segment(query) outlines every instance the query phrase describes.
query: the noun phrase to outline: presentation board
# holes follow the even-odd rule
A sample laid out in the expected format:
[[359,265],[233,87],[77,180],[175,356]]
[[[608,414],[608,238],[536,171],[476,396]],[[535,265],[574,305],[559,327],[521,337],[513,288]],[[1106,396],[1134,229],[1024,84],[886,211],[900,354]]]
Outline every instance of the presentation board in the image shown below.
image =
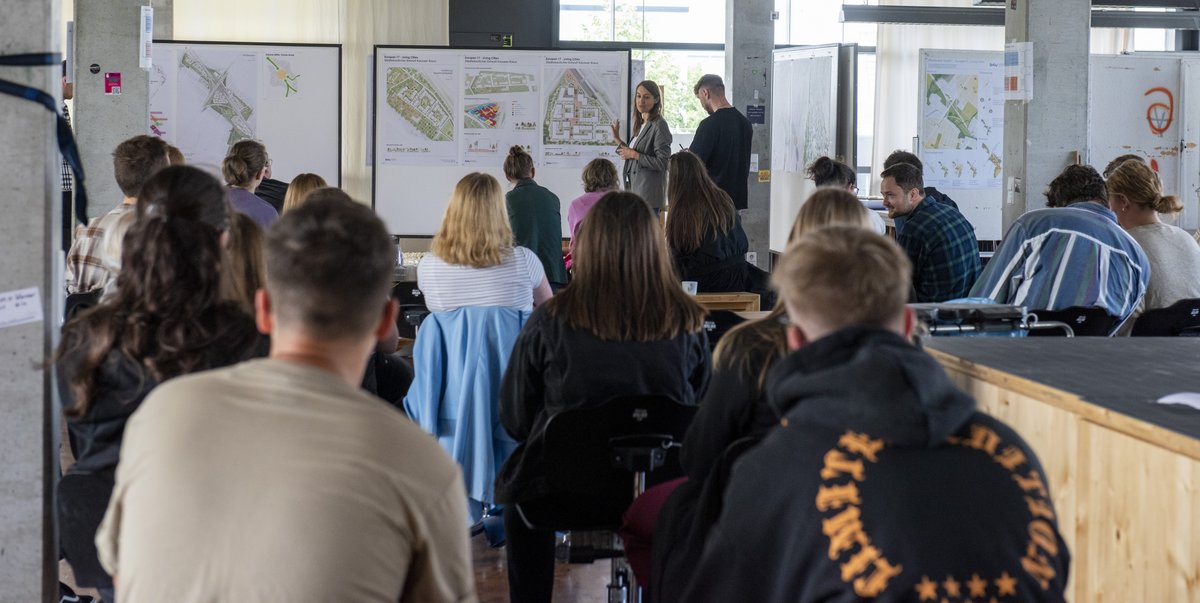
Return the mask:
[[394,235],[425,236],[436,234],[453,187],[462,176],[473,171],[488,172],[507,184],[501,167],[511,145],[522,145],[535,158],[536,181],[560,197],[564,236],[568,233],[566,221],[570,201],[582,194],[582,168],[594,158],[605,157],[621,168],[610,126],[617,119],[625,129],[629,121],[630,51],[572,51],[481,49],[376,46],[374,68],[374,207]]
[[149,76],[149,131],[181,149],[188,163],[219,167],[231,146],[240,140],[253,139],[264,143],[272,160],[272,177],[287,183],[299,173],[317,173],[332,185],[341,185],[341,46],[333,45],[252,44],[212,42],[156,41],[153,45],[152,67]]
[[936,188],[954,200],[965,218],[973,225],[979,240],[999,240],[1002,236],[1002,192],[1004,123],[1004,58],[1002,52],[922,49],[920,54],[919,119],[919,148],[917,152],[923,164],[925,186]]
[[1194,107],[1200,94],[1200,59],[1174,54],[1149,53],[1145,54],[1092,56],[1090,62],[1089,124],[1104,124],[1088,129],[1088,162],[1101,171],[1114,157],[1131,153],[1144,157],[1159,174],[1166,192],[1179,195],[1185,209],[1175,220],[1176,225],[1188,229],[1196,229],[1200,178],[1200,155],[1196,147],[1200,118]]
[[779,253],[786,247],[787,237],[795,216],[803,202],[815,188],[815,184],[807,177],[806,168],[821,156],[841,158],[852,166],[856,163],[854,148],[854,80],[856,76],[856,46],[828,45],[782,49],[773,52],[771,115],[771,192],[769,248]]

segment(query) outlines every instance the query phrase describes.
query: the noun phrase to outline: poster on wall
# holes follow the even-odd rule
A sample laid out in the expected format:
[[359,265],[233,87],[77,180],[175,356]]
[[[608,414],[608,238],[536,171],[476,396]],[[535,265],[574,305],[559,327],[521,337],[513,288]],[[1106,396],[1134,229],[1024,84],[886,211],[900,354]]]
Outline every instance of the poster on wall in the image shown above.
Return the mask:
[[921,155],[925,166],[925,185],[938,188],[967,190],[997,189],[1001,187],[1004,131],[1004,64],[991,56],[944,56],[926,58],[922,84]]
[[376,46],[374,72],[375,131],[373,204],[395,234],[424,236],[437,232],[448,197],[458,179],[472,171],[488,172],[505,182],[502,166],[512,146],[521,146],[534,160],[537,182],[559,196],[564,224],[569,203],[582,193],[581,170],[593,159],[606,158],[621,166],[611,128],[614,121],[629,122],[630,51],[566,51],[401,47]]
[[242,140],[262,141],[272,159],[272,177],[286,182],[301,172],[317,173],[332,184],[340,184],[341,93],[341,47],[336,45],[290,45],[205,42],[158,41],[153,44],[153,61],[149,76],[149,133],[163,138],[180,149],[188,163],[218,168],[232,145]]

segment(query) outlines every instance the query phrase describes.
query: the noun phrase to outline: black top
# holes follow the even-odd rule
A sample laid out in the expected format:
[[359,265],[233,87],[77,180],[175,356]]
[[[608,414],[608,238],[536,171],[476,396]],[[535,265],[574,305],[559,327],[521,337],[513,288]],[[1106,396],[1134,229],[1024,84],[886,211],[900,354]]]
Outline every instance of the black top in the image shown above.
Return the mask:
[[672,253],[681,281],[697,281],[699,293],[728,292],[747,291],[747,278],[749,264],[744,260],[748,249],[748,239],[741,225],[740,216],[735,214],[734,226],[727,232],[719,235],[714,229],[710,229],[698,248],[688,253],[683,253],[672,247]]
[[273,179],[264,179],[256,189],[254,194],[268,203],[278,212],[282,214],[285,197],[290,184],[288,183]]
[[748,119],[735,108],[727,107],[716,111],[700,122],[689,150],[697,155],[705,165],[709,174],[719,187],[728,192],[737,210],[746,209],[752,135],[752,127]]
[[518,337],[501,385],[499,405],[502,425],[519,444],[497,475],[496,499],[505,503],[521,502],[552,494],[546,482],[542,451],[543,432],[550,417],[566,409],[602,403],[615,396],[634,395],[662,395],[691,406],[704,392],[709,381],[710,361],[704,332],[681,333],[670,339],[647,342],[617,342],[600,340],[589,332],[571,328],[541,308],[536,309]]
[[759,602],[976,600],[1063,601],[1070,555],[1057,529],[1050,492],[1035,454],[1010,427],[975,410],[975,402],[952,384],[938,363],[893,332],[850,327],[809,344],[780,361],[769,374],[767,392],[773,407],[790,407],[782,424],[734,465],[721,516],[711,531],[701,560],[682,600]]

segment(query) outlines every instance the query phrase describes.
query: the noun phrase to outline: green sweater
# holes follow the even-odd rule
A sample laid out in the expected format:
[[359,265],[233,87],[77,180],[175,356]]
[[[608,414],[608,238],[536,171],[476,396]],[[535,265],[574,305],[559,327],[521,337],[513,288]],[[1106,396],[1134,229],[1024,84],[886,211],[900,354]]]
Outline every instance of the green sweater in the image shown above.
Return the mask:
[[532,250],[542,262],[548,281],[552,283],[564,284],[568,281],[562,254],[561,206],[557,196],[531,179],[523,179],[506,195],[507,209],[514,236],[514,244]]

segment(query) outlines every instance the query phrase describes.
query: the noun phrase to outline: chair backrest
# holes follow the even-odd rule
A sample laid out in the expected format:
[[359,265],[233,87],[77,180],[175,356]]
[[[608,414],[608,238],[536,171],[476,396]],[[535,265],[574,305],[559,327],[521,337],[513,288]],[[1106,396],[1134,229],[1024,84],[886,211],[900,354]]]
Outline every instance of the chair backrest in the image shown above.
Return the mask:
[[[1076,306],[1056,311],[1042,310],[1031,310],[1030,313],[1036,315],[1039,321],[1055,321],[1065,323],[1071,327],[1075,336],[1109,336],[1120,319],[1108,313],[1106,309],[1098,307],[1083,307]],[[1062,336],[1066,334],[1057,329],[1041,330],[1035,329],[1029,331],[1029,336]]]
[[1178,301],[1169,307],[1146,311],[1138,317],[1132,328],[1131,336],[1158,336],[1163,337],[1186,336],[1200,336],[1200,299],[1186,299]]
[[703,326],[706,333],[710,352],[714,349],[721,337],[732,329],[747,319],[732,311],[726,310],[709,310],[706,315]]
[[64,309],[64,322],[69,321],[79,313],[87,309],[98,305],[103,293],[103,289],[98,289],[90,292],[69,294],[66,297]]
[[[632,474],[614,466],[611,439],[622,436],[660,434],[681,442],[697,408],[681,404],[670,398],[661,396],[628,396],[612,398],[600,404],[563,411],[550,418],[545,429],[543,456],[550,488],[557,492],[605,495],[615,492],[632,494]],[[682,472],[676,454],[671,454],[664,466],[653,473],[652,484],[679,476]]]

